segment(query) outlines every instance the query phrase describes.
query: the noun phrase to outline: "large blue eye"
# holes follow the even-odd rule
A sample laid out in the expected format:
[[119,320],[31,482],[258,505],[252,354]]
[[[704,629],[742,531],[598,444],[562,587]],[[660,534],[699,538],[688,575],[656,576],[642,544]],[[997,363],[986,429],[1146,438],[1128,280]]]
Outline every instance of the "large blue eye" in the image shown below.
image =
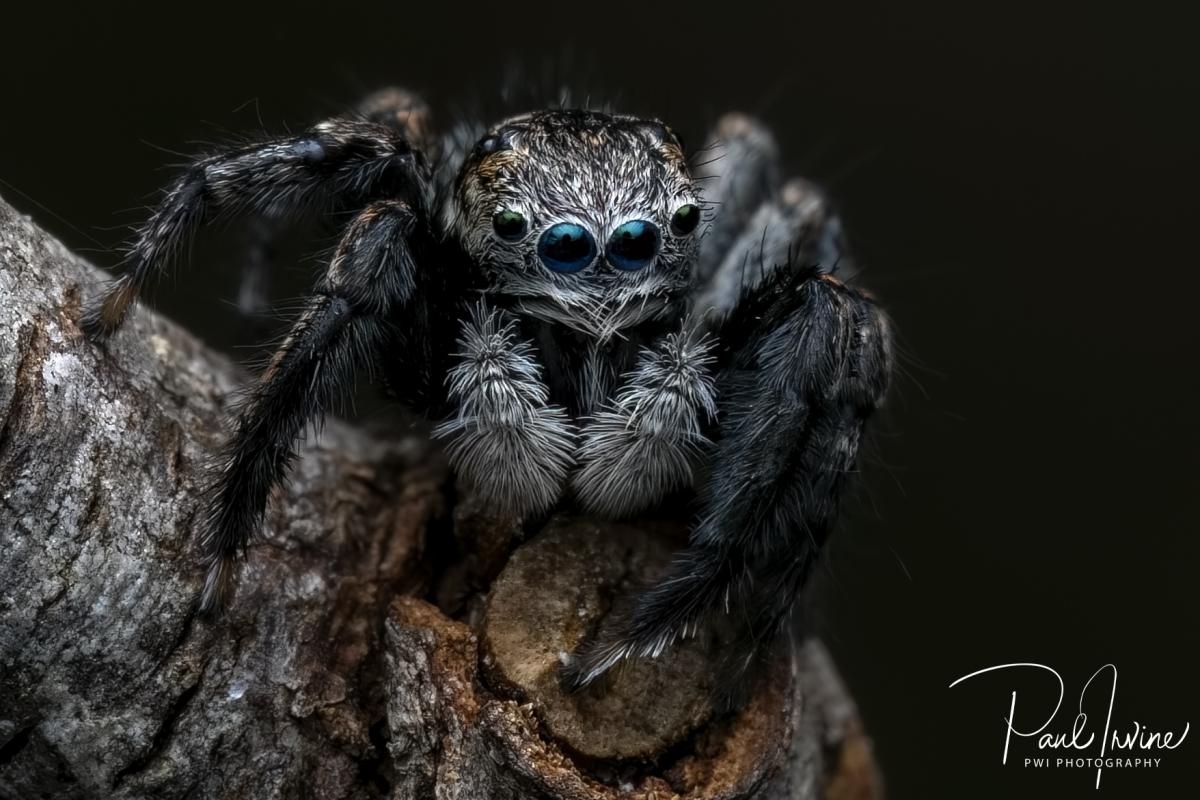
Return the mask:
[[629,271],[642,269],[651,263],[658,253],[661,239],[658,228],[653,223],[643,220],[635,220],[624,223],[612,233],[607,246],[607,260],[616,268]]
[[582,226],[572,223],[559,223],[546,230],[539,239],[538,250],[539,256],[548,269],[559,272],[576,272],[586,267],[594,261],[596,254],[596,247],[594,239]]

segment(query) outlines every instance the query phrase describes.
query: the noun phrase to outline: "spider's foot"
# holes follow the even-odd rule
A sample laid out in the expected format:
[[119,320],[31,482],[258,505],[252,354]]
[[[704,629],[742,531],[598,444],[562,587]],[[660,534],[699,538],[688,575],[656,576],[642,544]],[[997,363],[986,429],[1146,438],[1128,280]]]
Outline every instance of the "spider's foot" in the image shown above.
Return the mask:
[[226,555],[218,555],[210,560],[199,604],[199,612],[204,615],[215,616],[225,607],[234,589],[236,572],[236,558]]
[[587,640],[572,653],[561,666],[559,670],[559,678],[562,689],[568,693],[578,692],[587,688],[602,689],[617,667],[635,654],[630,646],[623,643],[596,639],[598,640]]
[[80,326],[89,339],[95,343],[102,344],[119,329],[136,297],[136,289],[131,281],[123,277],[116,280],[99,300],[91,302],[86,308],[80,319]]

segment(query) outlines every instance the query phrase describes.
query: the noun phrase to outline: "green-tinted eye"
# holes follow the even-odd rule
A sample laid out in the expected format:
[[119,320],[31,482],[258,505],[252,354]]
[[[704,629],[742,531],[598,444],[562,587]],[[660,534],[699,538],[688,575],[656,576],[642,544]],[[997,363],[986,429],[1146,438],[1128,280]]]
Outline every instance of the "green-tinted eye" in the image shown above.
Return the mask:
[[680,236],[692,233],[698,226],[700,219],[700,209],[694,204],[685,204],[678,209],[672,217],[671,226],[672,232]]
[[493,226],[497,235],[504,240],[514,241],[523,237],[528,229],[524,216],[518,212],[510,210],[502,210],[493,215]]

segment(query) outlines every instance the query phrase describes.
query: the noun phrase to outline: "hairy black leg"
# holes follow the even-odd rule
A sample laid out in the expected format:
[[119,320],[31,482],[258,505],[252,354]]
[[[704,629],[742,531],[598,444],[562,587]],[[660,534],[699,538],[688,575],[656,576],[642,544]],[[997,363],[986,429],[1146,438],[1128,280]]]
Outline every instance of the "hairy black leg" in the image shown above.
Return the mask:
[[659,582],[639,597],[631,613],[577,653],[563,671],[569,685],[586,685],[626,657],[656,656],[678,638],[694,633],[710,611],[727,609],[743,650],[735,667],[747,665],[774,640],[830,533],[841,494],[853,469],[864,424],[885,395],[891,367],[890,337],[886,318],[869,298],[815,269],[777,271],[739,303],[720,330],[722,368],[718,380],[719,434],[710,474],[700,493],[701,510],[687,549],[678,555]]
[[704,203],[712,207],[713,219],[703,238],[695,273],[698,286],[706,285],[723,262],[727,253],[763,204],[769,202],[777,195],[781,182],[778,147],[773,135],[762,123],[742,113],[728,113],[723,116],[709,135],[709,146],[695,154],[693,173],[703,190]]
[[[331,405],[352,387],[354,366],[366,363],[390,334],[389,318],[403,318],[418,279],[411,244],[415,237],[418,219],[408,205],[400,201],[379,201],[365,208],[348,227],[322,279],[318,283],[304,311],[248,395],[238,417],[236,430],[225,450],[202,524],[201,549],[209,570],[200,605],[207,610],[220,603],[232,584],[233,565],[261,524],[269,492],[285,476],[296,455],[295,442],[309,422],[318,426]],[[427,372],[418,364],[413,364],[415,376]]]
[[749,218],[740,234],[730,240],[722,258],[705,283],[697,285],[693,306],[697,314],[712,321],[725,318],[744,295],[769,278],[774,269],[794,264],[817,267],[823,272],[835,273],[844,280],[853,274],[840,222],[822,191],[808,181],[798,178],[788,181],[776,195],[763,202]]
[[219,215],[245,210],[276,217],[323,205],[354,209],[378,197],[404,197],[417,204],[425,194],[423,159],[396,128],[358,119],[333,119],[320,123],[298,136],[267,140],[198,159],[165,190],[163,200],[138,232],[126,256],[126,270],[99,301],[88,306],[81,324],[92,339],[101,340],[115,332],[147,284],[159,274],[202,224]]
[[[242,314],[260,323],[269,310],[269,288],[271,275],[277,260],[278,246],[293,220],[274,210],[249,219],[246,240],[246,260],[240,276],[237,305]],[[390,87],[370,93],[356,105],[351,116],[376,124],[394,129],[400,137],[430,160],[436,160],[437,141],[433,135],[430,108],[419,95],[399,87]]]

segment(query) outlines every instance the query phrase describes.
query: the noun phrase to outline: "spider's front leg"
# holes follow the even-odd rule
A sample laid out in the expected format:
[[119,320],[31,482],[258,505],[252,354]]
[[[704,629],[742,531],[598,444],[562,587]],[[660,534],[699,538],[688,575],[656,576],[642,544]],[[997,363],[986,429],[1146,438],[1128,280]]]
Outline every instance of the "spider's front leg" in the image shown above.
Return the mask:
[[249,393],[237,420],[236,431],[226,447],[202,523],[201,548],[208,570],[200,607],[206,610],[219,605],[231,589],[234,563],[261,524],[271,487],[283,480],[296,455],[295,442],[308,422],[319,425],[328,408],[352,388],[354,368],[367,362],[398,332],[407,345],[396,350],[406,353],[415,380],[427,375],[434,312],[410,301],[423,286],[413,255],[423,241],[421,217],[404,201],[388,200],[369,204],[347,228],[322,279],[318,283],[305,308]]
[[720,328],[721,368],[717,384],[719,431],[709,475],[700,490],[700,514],[686,549],[677,556],[658,583],[639,597],[629,617],[615,622],[577,653],[563,671],[570,686],[587,685],[625,658],[658,655],[677,639],[695,632],[707,615],[719,609],[727,610],[740,638],[729,649],[728,673],[741,673],[776,637],[831,530],[838,502],[854,465],[865,421],[884,398],[891,368],[890,334],[886,318],[870,299],[832,277],[811,269],[780,268],[744,298]]
[[697,178],[704,183],[704,199],[717,209],[710,229],[701,241],[701,250],[695,273],[699,289],[693,303],[696,312],[713,320],[727,316],[746,293],[769,279],[780,265],[815,265],[845,280],[856,272],[839,220],[823,190],[799,177],[782,182],[778,148],[772,134],[763,123],[737,112],[723,116],[712,135],[715,144],[700,156],[704,159],[697,167]]
[[[269,208],[249,219],[245,239],[246,258],[241,269],[237,300],[238,310],[248,318],[270,321],[269,287],[280,243],[293,222],[287,208]],[[430,108],[419,95],[399,87],[388,87],[368,94],[355,106],[350,118],[388,128],[431,161],[436,161],[439,148],[433,133]],[[334,204],[361,204],[364,199],[334,197]]]
[[165,192],[162,201],[138,232],[125,258],[127,268],[98,302],[89,305],[80,323],[91,338],[100,342],[117,330],[143,290],[187,243],[202,223],[243,209],[274,220],[302,210],[321,206],[359,209],[372,200],[387,197],[404,197],[415,204],[424,196],[425,170],[422,157],[397,127],[364,120],[338,118],[319,123],[298,136],[272,139],[195,160]]

